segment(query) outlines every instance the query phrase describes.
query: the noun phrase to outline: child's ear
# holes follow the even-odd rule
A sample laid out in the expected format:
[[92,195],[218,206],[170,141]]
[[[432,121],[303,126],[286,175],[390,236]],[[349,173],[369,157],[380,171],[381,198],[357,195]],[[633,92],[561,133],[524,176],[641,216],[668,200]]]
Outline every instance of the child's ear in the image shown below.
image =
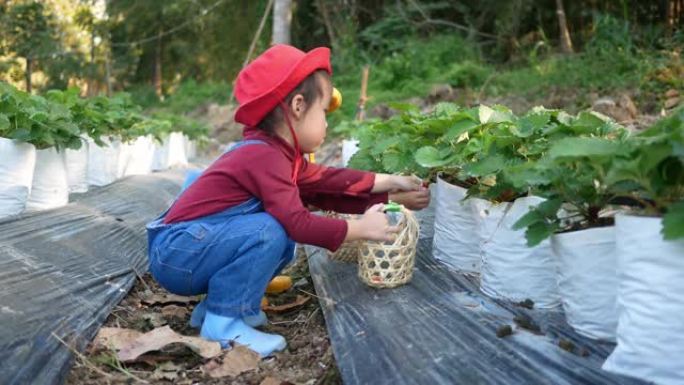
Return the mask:
[[304,112],[306,108],[306,103],[303,96],[304,95],[298,94],[293,97],[293,98],[290,105],[291,111],[294,117],[299,118],[301,118],[304,114]]

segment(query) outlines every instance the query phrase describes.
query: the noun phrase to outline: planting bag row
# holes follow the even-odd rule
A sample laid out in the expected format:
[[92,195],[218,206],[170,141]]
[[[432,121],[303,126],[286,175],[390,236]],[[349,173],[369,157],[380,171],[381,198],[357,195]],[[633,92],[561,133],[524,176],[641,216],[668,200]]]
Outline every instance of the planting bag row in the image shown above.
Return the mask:
[[60,338],[72,347],[81,350],[89,343],[112,309],[124,297],[138,275],[145,273],[147,266],[145,224],[166,209],[178,192],[183,179],[182,170],[127,178],[102,188],[92,189],[67,206],[48,211],[29,213],[0,221],[0,336],[0,384],[54,384],[63,382],[73,359],[72,352],[55,337]]

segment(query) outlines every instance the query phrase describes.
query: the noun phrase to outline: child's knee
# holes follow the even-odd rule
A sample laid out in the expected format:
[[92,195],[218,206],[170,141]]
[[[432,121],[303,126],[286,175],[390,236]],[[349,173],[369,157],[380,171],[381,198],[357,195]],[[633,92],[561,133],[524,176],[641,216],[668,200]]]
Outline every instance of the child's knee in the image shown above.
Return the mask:
[[275,247],[284,248],[286,247],[289,240],[289,238],[285,230],[278,220],[277,221],[274,217],[267,213],[257,214],[263,217],[259,219],[263,222],[263,227],[261,231],[262,236],[265,241]]

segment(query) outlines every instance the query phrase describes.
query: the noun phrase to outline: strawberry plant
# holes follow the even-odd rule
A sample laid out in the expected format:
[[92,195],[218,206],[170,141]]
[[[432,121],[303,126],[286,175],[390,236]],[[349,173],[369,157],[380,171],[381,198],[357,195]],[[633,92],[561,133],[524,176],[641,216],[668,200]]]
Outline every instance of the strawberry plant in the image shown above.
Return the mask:
[[33,144],[38,149],[43,149],[55,147],[59,150],[67,148],[76,149],[80,148],[81,144],[79,128],[74,122],[69,108],[62,104],[54,102],[40,96],[31,95],[18,90],[4,82],[0,82],[0,136],[5,138],[19,140]]
[[616,187],[612,189],[616,195],[631,198],[640,203],[636,211],[644,215],[663,215],[663,235],[665,239],[676,239],[684,237],[684,108],[680,108],[670,116],[661,120],[645,131],[633,137],[628,151],[622,156],[616,158],[605,179]]

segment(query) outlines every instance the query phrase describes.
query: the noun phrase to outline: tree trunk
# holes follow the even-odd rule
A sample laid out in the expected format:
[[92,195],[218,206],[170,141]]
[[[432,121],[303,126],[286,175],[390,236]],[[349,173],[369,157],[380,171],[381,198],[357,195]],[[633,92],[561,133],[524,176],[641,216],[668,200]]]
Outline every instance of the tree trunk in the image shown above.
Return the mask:
[[336,48],[337,46],[337,42],[335,34],[328,9],[325,3],[325,0],[316,0],[316,5],[323,19],[326,30],[330,43],[331,47]]
[[292,17],[292,0],[276,0],[274,5],[273,14],[273,23],[272,44],[290,44],[291,37],[290,33],[290,29]]
[[676,7],[676,0],[666,0],[666,30],[667,36],[672,36],[675,27]]
[[106,56],[105,69],[105,75],[106,93],[108,97],[110,97],[112,93],[111,76],[111,65],[110,52],[107,52]]
[[572,40],[571,40],[567,24],[566,17],[562,0],[556,0],[557,12],[558,19],[560,31],[560,36],[561,46],[562,52],[568,54],[573,52]]
[[91,32],[91,38],[90,42],[91,46],[90,55],[90,64],[87,76],[88,76],[87,83],[87,89],[86,96],[94,96],[95,94],[94,90],[95,86],[95,33],[94,28]]
[[162,29],[160,26],[158,30],[158,35],[155,53],[154,80],[154,85],[157,97],[161,100],[163,99],[162,76]]
[[29,57],[26,57],[26,67],[25,76],[26,88],[26,92],[30,94],[32,91],[32,83],[31,79],[32,77],[33,59]]

